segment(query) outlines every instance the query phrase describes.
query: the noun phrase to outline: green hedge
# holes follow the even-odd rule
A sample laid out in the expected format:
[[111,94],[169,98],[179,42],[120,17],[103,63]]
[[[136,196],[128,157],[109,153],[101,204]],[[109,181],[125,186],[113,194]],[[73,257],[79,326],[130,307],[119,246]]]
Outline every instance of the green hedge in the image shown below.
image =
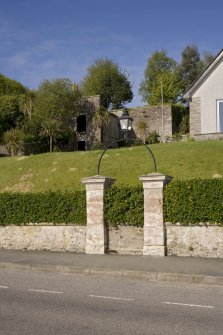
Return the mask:
[[197,179],[192,180],[174,181],[165,188],[164,195],[164,218],[165,222],[170,222],[175,223],[179,222],[184,225],[193,224],[202,222],[212,224],[216,223],[223,226],[223,179],[209,179],[207,180]]
[[105,192],[105,222],[109,225],[115,226],[120,225],[143,226],[144,219],[143,202],[144,204],[143,195],[143,191],[142,187],[125,186],[123,187],[113,187]]
[[[70,223],[82,225],[86,224],[86,199],[85,191],[69,192],[28,193],[0,193],[0,225],[16,224],[18,225],[41,222],[58,223]],[[202,180],[194,179],[193,180],[175,181],[171,182],[164,190],[164,218],[165,222],[180,223],[184,225],[200,223],[216,223],[223,227],[223,179],[218,179]],[[105,192],[105,220],[107,224],[115,226],[120,225],[143,226],[143,191],[142,187],[128,186],[122,187],[113,187]]]
[[30,223],[48,222],[51,223],[73,223],[81,225],[86,224],[86,202],[85,200],[86,196],[84,191],[77,191],[79,192],[67,193],[58,192],[36,193],[0,193],[0,224],[3,225],[13,224],[20,225],[24,225]]

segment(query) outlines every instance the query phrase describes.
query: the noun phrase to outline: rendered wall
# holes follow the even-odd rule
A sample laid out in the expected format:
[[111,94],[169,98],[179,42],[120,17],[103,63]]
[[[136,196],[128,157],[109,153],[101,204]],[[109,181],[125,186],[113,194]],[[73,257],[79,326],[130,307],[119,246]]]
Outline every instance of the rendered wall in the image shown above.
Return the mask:
[[[205,78],[196,91],[193,95],[192,99],[192,103],[198,98],[200,98],[200,109],[201,113],[200,118],[201,122],[200,127],[200,133],[217,133],[217,100],[223,99],[223,62],[219,62],[221,63],[216,64],[215,68],[211,72],[207,78]],[[193,117],[193,111],[191,111],[191,117]]]

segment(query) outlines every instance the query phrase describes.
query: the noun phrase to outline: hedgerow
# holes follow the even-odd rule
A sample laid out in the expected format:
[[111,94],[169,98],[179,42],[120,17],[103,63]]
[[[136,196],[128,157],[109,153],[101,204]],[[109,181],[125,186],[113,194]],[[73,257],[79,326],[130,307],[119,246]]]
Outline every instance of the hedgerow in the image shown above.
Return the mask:
[[208,179],[204,180],[200,179],[194,179],[192,180],[174,181],[168,185],[164,191],[164,218],[165,222],[180,223],[184,225],[199,223],[207,223],[214,224],[216,223],[223,226],[223,179]]
[[[76,192],[17,193],[0,193],[0,225],[7,225],[11,224],[22,225],[41,222],[59,224],[73,224],[86,225],[86,198],[85,191],[78,191]],[[202,223],[217,224],[223,226],[223,179],[211,179],[207,180],[193,179],[194,180],[172,181],[164,190],[164,218],[165,222],[180,223],[184,225]],[[137,186],[125,186],[123,187],[113,187],[105,192],[105,220],[106,224],[114,226],[120,225],[143,226],[144,217],[143,202],[144,204],[142,187]]]
[[70,223],[82,225],[86,223],[86,196],[84,190],[71,193],[65,192],[66,193],[58,192],[34,193],[0,193],[0,224],[3,225],[13,224],[20,225],[25,225],[31,223],[49,222],[50,223]]
[[130,186],[124,186],[122,187],[113,187],[105,192],[105,220],[107,224],[115,226],[120,225],[143,226],[144,217],[143,202],[144,202],[143,197],[143,191],[142,187]]

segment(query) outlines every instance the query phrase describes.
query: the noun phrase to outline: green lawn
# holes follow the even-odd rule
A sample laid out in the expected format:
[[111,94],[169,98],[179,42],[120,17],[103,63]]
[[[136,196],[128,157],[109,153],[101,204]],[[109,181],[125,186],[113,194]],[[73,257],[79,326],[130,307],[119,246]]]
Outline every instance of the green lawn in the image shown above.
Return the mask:
[[[59,153],[51,153],[36,155],[18,157],[0,158],[0,191],[28,191],[39,192],[51,190],[76,190],[84,188],[80,181],[84,177],[92,176],[97,174],[97,164],[102,151],[98,150],[99,151]],[[151,145],[150,146],[156,158],[157,164],[157,171],[172,176],[176,179],[195,178],[210,178],[223,176],[223,141],[206,141],[202,142],[192,142],[166,143]],[[124,184],[135,185],[140,184],[138,177],[144,174],[153,172],[153,163],[151,158],[144,146],[124,148],[111,149],[106,152],[101,163],[101,174],[107,176],[115,178],[117,185]]]

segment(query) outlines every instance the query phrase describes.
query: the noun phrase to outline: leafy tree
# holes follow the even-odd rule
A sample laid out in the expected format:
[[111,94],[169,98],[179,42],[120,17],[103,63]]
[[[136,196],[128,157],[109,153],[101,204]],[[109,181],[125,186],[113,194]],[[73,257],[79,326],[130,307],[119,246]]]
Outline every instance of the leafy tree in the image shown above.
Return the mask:
[[34,110],[32,114],[32,118],[35,124],[40,125],[41,129],[40,136],[48,136],[50,140],[50,150],[52,150],[53,137],[55,138],[56,133],[69,130],[73,132],[73,118],[78,115],[82,108],[81,95],[80,91],[77,85],[74,85],[69,79],[65,78],[61,78],[53,80],[44,80],[35,93],[34,104]]
[[212,62],[215,57],[214,55],[209,52],[204,52],[204,55],[202,60],[203,70]]
[[87,75],[83,80],[81,84],[81,89],[84,95],[100,95],[101,102],[101,106],[108,110],[108,108],[115,109],[122,108],[124,105],[132,100],[133,96],[131,83],[130,82],[124,73],[120,70],[119,66],[112,61],[108,59],[100,59],[95,61],[95,63],[88,68]]
[[13,96],[4,95],[0,96],[0,138],[4,132],[12,128],[16,127],[23,117],[23,115],[20,109],[19,101],[19,97],[17,96]]
[[137,127],[141,141],[145,144],[147,135],[148,128],[147,123],[143,120],[139,120],[136,126],[137,126]]
[[177,65],[176,61],[171,58],[167,56],[167,52],[164,50],[159,51],[155,51],[152,55],[148,60],[146,68],[144,74],[144,78],[141,82],[139,92],[145,102],[152,105],[160,104],[163,96],[163,103],[174,102],[179,93],[180,88],[179,83],[179,79],[177,69]]
[[202,72],[203,66],[198,49],[196,46],[192,45],[188,45],[182,52],[182,58],[181,63],[179,69],[179,74],[181,78],[181,85],[182,91],[185,91],[196,79],[200,74]]
[[60,121],[53,119],[45,119],[47,120],[43,120],[42,124],[41,122],[42,129],[41,134],[49,138],[49,148],[50,152],[52,152],[53,146],[53,141],[56,137],[57,134],[60,130],[61,125]]
[[12,128],[12,129],[5,132],[3,138],[3,140],[6,145],[7,150],[11,156],[16,156],[19,150],[22,149],[23,139],[24,134],[23,133],[21,130],[14,128]]
[[7,77],[0,73],[0,96],[5,95],[15,95],[22,94],[26,93],[27,89],[20,83]]

